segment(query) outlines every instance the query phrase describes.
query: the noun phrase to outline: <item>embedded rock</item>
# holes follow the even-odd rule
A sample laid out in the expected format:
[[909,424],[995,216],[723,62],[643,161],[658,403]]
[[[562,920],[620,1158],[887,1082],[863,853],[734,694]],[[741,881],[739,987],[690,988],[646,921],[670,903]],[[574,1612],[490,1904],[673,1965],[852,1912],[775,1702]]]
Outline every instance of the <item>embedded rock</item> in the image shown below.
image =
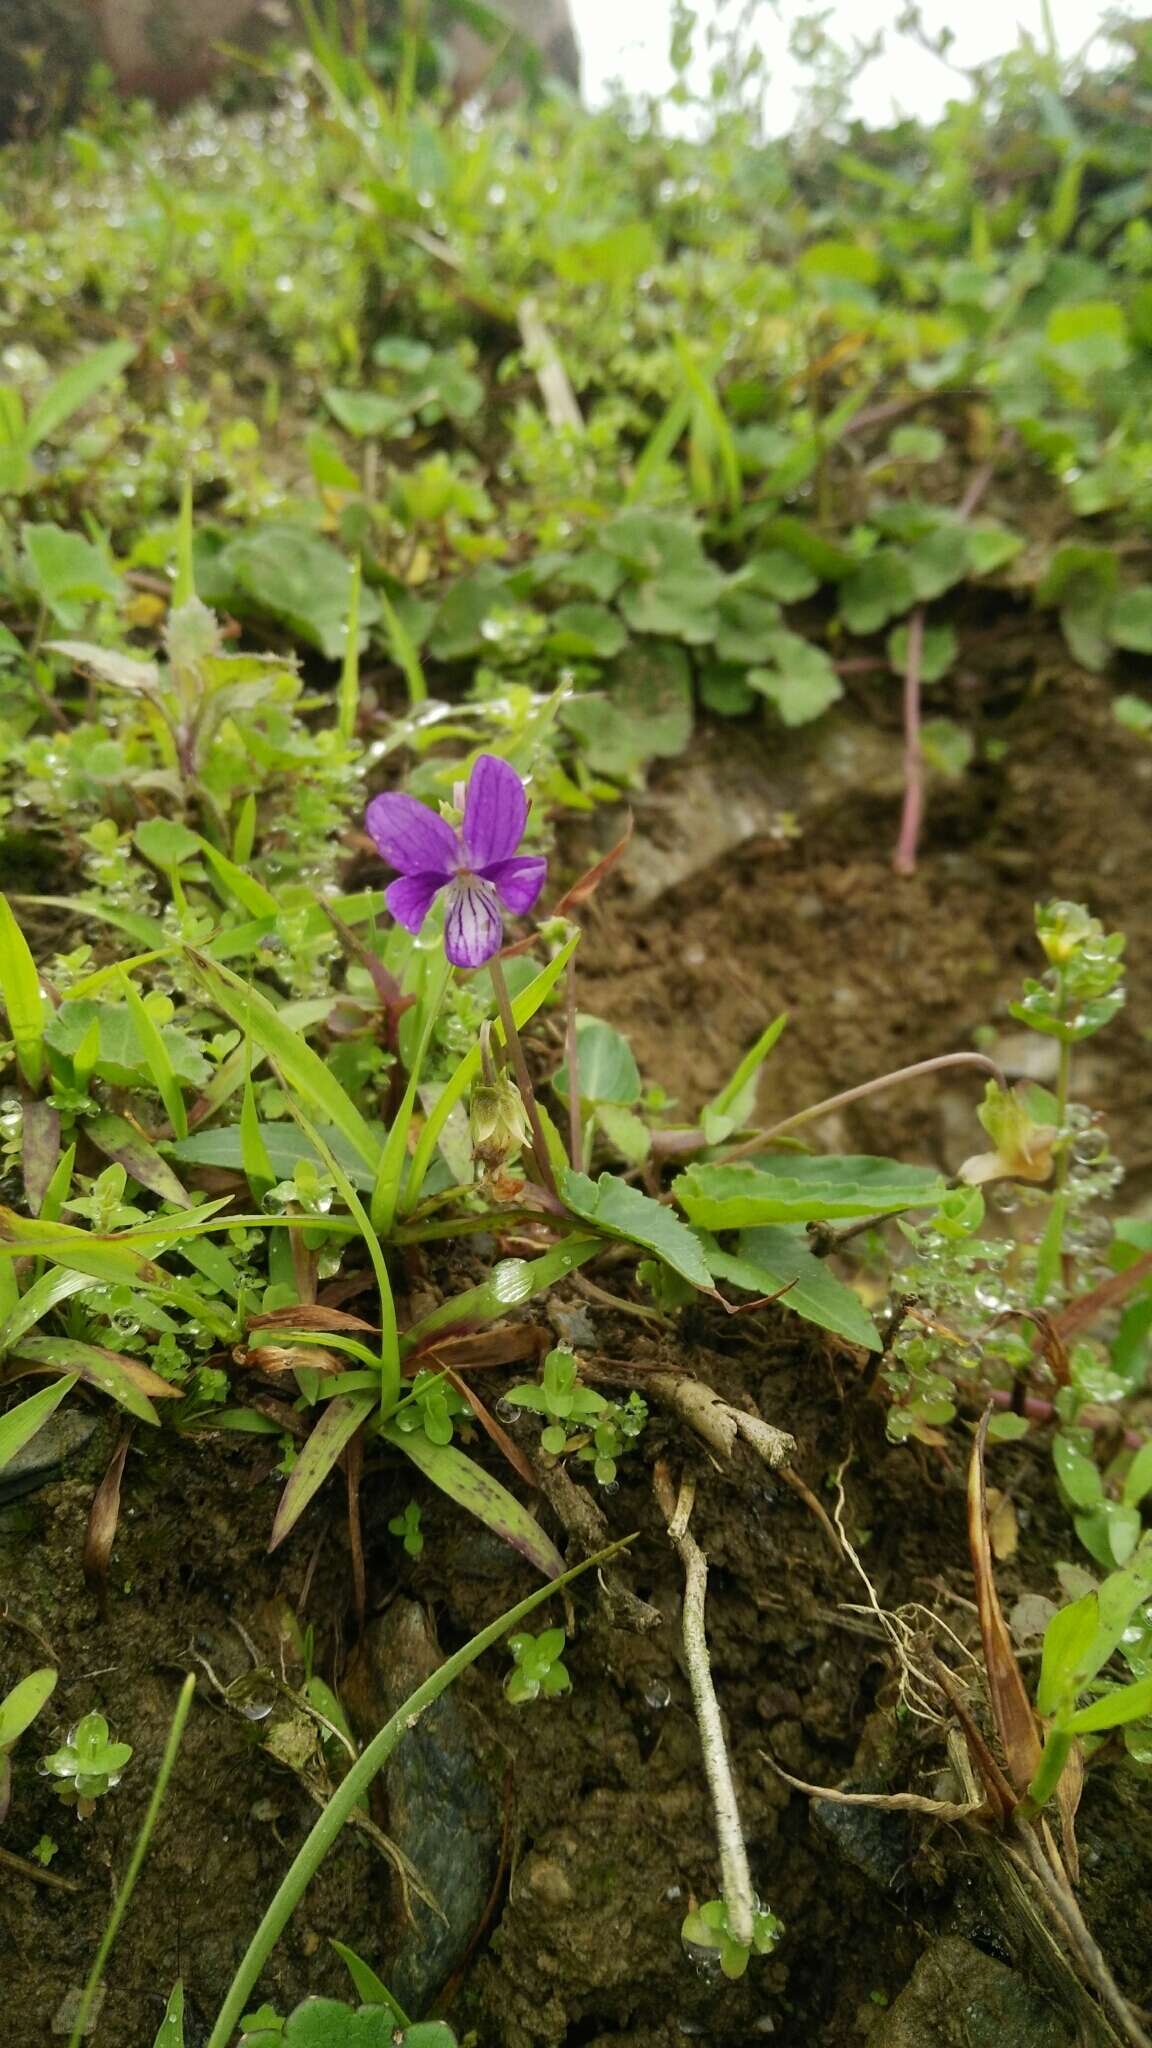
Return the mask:
[[1074,2048],[1076,2029],[1015,1971],[957,1936],[936,1940],[922,1956],[910,1980],[878,2027],[869,2033],[869,2048]]

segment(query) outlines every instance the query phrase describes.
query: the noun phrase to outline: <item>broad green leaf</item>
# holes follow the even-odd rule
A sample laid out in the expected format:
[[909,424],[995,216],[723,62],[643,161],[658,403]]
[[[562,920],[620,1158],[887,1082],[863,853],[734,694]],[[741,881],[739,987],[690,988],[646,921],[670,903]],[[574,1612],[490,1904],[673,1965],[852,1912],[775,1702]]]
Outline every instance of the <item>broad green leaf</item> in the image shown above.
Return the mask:
[[43,1667],[32,1672],[0,1700],[0,1755],[9,1750],[31,1724],[53,1693],[59,1673],[51,1667]]
[[1057,306],[1047,317],[1045,336],[1050,352],[1062,368],[1083,379],[1093,377],[1101,372],[1120,369],[1128,361],[1129,345],[1125,317],[1120,305],[1110,300],[1088,300],[1077,304]]
[[348,1140],[360,1160],[375,1168],[380,1150],[378,1138],[324,1062],[297,1031],[287,1025],[265,997],[226,968],[189,948],[188,954],[213,1003],[274,1061],[288,1083]]
[[712,1274],[747,1292],[764,1297],[788,1286],[780,1305],[857,1345],[876,1352],[883,1346],[875,1325],[856,1293],[828,1269],[827,1261],[817,1258],[803,1241],[786,1228],[770,1226],[742,1232],[738,1257],[706,1244],[704,1254]]
[[659,640],[632,649],[604,672],[604,693],[574,696],[561,705],[560,722],[580,740],[589,767],[625,783],[637,777],[641,767],[654,758],[674,757],[683,751],[693,729],[691,674],[685,648],[672,641]]
[[[954,629],[948,625],[927,627],[923,633],[920,660],[920,680],[928,684],[941,680],[954,662],[958,652],[958,642]],[[894,670],[902,676],[907,668],[909,633],[908,625],[900,625],[889,634],[887,645],[888,656]]]
[[346,1447],[377,1406],[377,1395],[371,1391],[335,1397],[327,1404],[319,1420],[301,1448],[284,1487],[274,1520],[268,1547],[270,1552],[276,1549],[294,1526],[325,1479],[338,1463]]
[[[45,1045],[72,1058],[96,1023],[99,1048],[95,1071],[115,1086],[133,1088],[149,1077],[149,1065],[134,1014],[125,1003],[112,1004],[86,998],[66,999],[44,1025]],[[170,1067],[179,1081],[194,1087],[202,1087],[211,1079],[212,1069],[191,1038],[173,1024],[158,1026]]]
[[1152,1438],[1137,1451],[1125,1476],[1123,1486],[1123,1500],[1126,1505],[1138,1506],[1152,1490]]
[[840,616],[850,632],[869,635],[880,630],[892,619],[909,611],[916,602],[918,593],[904,551],[881,546],[841,583],[839,594]]
[[32,1439],[75,1385],[78,1375],[70,1374],[21,1402],[0,1416],[0,1471]]
[[477,1462],[452,1445],[434,1445],[422,1431],[406,1432],[388,1423],[379,1434],[410,1458],[422,1473],[458,1505],[473,1514],[538,1568],[548,1579],[560,1576],[565,1565],[554,1544],[527,1509]]
[[710,1230],[747,1229],[766,1224],[859,1218],[936,1205],[948,1188],[944,1179],[930,1170],[870,1156],[848,1156],[840,1158],[804,1157],[728,1165],[693,1164],[673,1182],[673,1192],[692,1222]]
[[[249,1174],[242,1122],[197,1132],[185,1140],[164,1146],[168,1156],[180,1164],[211,1166]],[[307,1160],[322,1163],[321,1154],[294,1122],[257,1122],[255,1132],[271,1170],[270,1181],[291,1179],[298,1161]],[[370,1192],[375,1178],[372,1169],[365,1165],[349,1139],[335,1125],[324,1123],[314,1127],[359,1192]],[[383,1144],[384,1126],[369,1125],[378,1143]]]
[[23,525],[22,536],[34,587],[45,603],[66,626],[79,621],[84,605],[120,595],[120,579],[110,566],[103,552],[84,536],[51,523]]
[[[233,585],[232,607],[269,613],[330,659],[339,660],[344,652],[352,570],[350,561],[329,542],[301,527],[270,523],[231,543],[217,563],[222,576]],[[365,587],[361,593],[359,612],[361,629],[375,623],[381,614],[374,593]]]
[[958,779],[971,764],[975,754],[975,742],[971,733],[951,719],[939,718],[923,721],[920,732],[921,750],[928,765],[939,773],[951,779]]
[[764,652],[773,665],[748,669],[746,677],[747,685],[772,703],[784,725],[794,727],[806,724],[817,718],[843,695],[843,686],[832,662],[824,650],[789,631],[780,629],[767,636]]
[[106,1394],[138,1419],[156,1425],[159,1419],[152,1405],[152,1399],[182,1399],[181,1391],[162,1379],[138,1360],[101,1347],[71,1339],[52,1337],[23,1338],[18,1348],[18,1359],[77,1376]]
[[774,599],[750,589],[737,586],[724,592],[720,600],[715,645],[716,658],[723,663],[748,666],[764,662],[769,656],[772,632],[780,626],[780,607]]
[[[582,1017],[577,1020],[577,1052],[579,1093],[582,1102],[632,1106],[640,1100],[643,1091],[639,1070],[627,1039],[606,1022],[592,1017]],[[554,1075],[552,1084],[558,1094],[567,1101],[570,1093],[568,1066],[566,1060]]]
[[1128,590],[1116,599],[1109,614],[1108,633],[1113,645],[1144,654],[1152,654],[1152,584],[1144,584]]
[[105,1156],[119,1162],[138,1183],[164,1200],[182,1208],[196,1206],[172,1169],[150,1141],[124,1118],[112,1112],[106,1112],[87,1121],[84,1127],[87,1136]]
[[651,1251],[692,1285],[711,1290],[711,1277],[698,1239],[666,1206],[613,1174],[602,1173],[596,1183],[584,1174],[569,1170],[562,1176],[560,1195],[573,1214],[605,1233]]
[[590,602],[572,602],[562,606],[552,615],[547,645],[552,654],[565,659],[606,660],[618,655],[626,644],[628,635],[618,616],[606,606]]
[[139,344],[130,340],[114,340],[85,356],[58,375],[30,411],[25,432],[26,446],[33,449],[118,376],[137,352]]
[[324,401],[336,420],[349,433],[359,438],[381,435],[406,435],[411,432],[413,424],[411,407],[406,403],[379,393],[353,391],[329,388],[324,391]]
[[45,1002],[40,989],[39,971],[6,896],[0,893],[0,991],[21,1070],[30,1088],[38,1089],[44,1073]]
[[1099,1609],[1097,1595],[1090,1593],[1055,1613],[1044,1633],[1041,1671],[1036,1693],[1036,1705],[1039,1712],[1049,1718],[1057,1714],[1096,1673],[1087,1667],[1086,1661],[1099,1632]]
[[[614,1151],[630,1165],[639,1165],[648,1157],[651,1150],[651,1133],[647,1124],[631,1110],[614,1103],[599,1102],[595,1108],[595,1120]],[[557,1151],[550,1147],[554,1170],[567,1169],[568,1161],[561,1142]]]
[[176,820],[155,818],[144,821],[135,828],[133,837],[138,850],[154,865],[162,871],[171,871],[198,857],[203,843],[200,836]]
[[1103,1496],[1103,1482],[1096,1464],[1065,1435],[1056,1435],[1053,1444],[1053,1461],[1061,1487],[1072,1505],[1081,1509],[1092,1508]]
[[515,1258],[505,1259],[495,1266],[488,1281],[445,1300],[406,1332],[401,1343],[401,1355],[407,1356],[443,1330],[471,1326],[496,1319],[550,1287],[601,1249],[599,1239],[571,1236],[560,1246],[530,1261]]

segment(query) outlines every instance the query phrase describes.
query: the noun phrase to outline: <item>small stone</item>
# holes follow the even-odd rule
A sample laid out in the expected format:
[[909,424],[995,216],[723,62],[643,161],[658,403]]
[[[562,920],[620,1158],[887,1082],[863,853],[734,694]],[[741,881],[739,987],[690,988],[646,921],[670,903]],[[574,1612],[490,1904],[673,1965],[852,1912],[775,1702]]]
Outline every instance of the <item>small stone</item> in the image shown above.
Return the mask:
[[[51,2021],[51,2031],[54,2036],[69,2036],[74,2028],[83,1993],[81,1986],[75,1986],[68,1991]],[[85,2038],[95,2033],[106,1995],[106,1986],[100,1985],[93,1997],[87,2019],[81,2031]]]
[[869,2036],[869,2048],[1073,2048],[1077,2031],[1020,1974],[959,1937],[949,1936],[933,1942],[922,1956],[910,1980],[880,2024]]
[[569,1904],[574,1896],[572,1885],[563,1871],[553,1862],[541,1858],[532,1860],[526,1872],[526,1882],[529,1889],[544,1905],[559,1909]]

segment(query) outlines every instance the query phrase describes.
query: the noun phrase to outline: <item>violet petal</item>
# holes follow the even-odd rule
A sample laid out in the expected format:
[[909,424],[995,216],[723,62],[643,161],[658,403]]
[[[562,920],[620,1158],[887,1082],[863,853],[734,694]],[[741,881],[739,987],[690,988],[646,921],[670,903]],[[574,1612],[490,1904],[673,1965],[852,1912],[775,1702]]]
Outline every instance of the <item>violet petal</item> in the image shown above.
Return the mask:
[[373,798],[366,810],[365,825],[381,856],[389,865],[405,874],[439,873],[442,882],[454,873],[460,861],[456,834],[443,818],[413,797],[403,793],[385,793]]
[[491,883],[477,878],[454,879],[449,886],[446,899],[445,950],[448,960],[455,966],[469,968],[480,967],[499,950],[502,940],[502,923],[496,891]]
[[547,860],[541,855],[523,855],[490,864],[482,870],[483,878],[494,886],[503,905],[511,913],[519,915],[529,912],[534,906],[544,885],[547,873]]
[[514,854],[523,834],[528,807],[523,783],[509,763],[495,756],[482,753],[475,762],[468,784],[463,818],[462,841],[469,866],[481,870]]
[[420,931],[428,915],[435,897],[446,886],[443,874],[426,872],[401,876],[385,889],[385,901],[395,921],[414,934]]

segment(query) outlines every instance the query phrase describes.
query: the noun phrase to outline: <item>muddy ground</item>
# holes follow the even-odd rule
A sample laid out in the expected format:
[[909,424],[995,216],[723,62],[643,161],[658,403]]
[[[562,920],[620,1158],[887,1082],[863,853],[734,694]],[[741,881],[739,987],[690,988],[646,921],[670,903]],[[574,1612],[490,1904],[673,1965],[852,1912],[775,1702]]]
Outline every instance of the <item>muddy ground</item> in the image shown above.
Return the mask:
[[[587,1582],[575,1589],[571,1697],[550,1707],[510,1708],[495,1656],[461,1682],[381,1787],[373,1818],[401,1841],[452,1915],[452,1936],[405,1928],[399,1887],[379,1843],[350,1831],[308,1895],[261,1986],[283,2012],[308,1991],[347,1992],[334,1936],[485,2048],[671,2048],[680,2043],[958,2044],[1066,2048],[1095,2034],[997,1891],[978,1840],[916,1819],[817,1806],[782,1783],[769,1760],[814,1783],[932,1791],[944,1760],[940,1730],[899,1709],[895,1671],[860,1582],[803,1500],[749,1459],[722,1473],[659,1411],[604,1507],[613,1532],[640,1531],[622,1576],[664,1620],[642,1635],[613,1621]],[[1079,897],[1131,935],[1130,1008],[1084,1056],[1077,1093],[1103,1105],[1131,1174],[1125,1206],[1139,1205],[1152,1174],[1152,1100],[1145,1049],[1152,1020],[1152,910],[1145,879],[1152,752],[1111,723],[1107,690],[1021,631],[998,637],[964,710],[1007,747],[1000,761],[933,793],[920,873],[898,883],[889,866],[899,802],[899,746],[887,701],[864,693],[837,728],[786,742],[750,726],[712,728],[636,802],[636,837],[613,891],[590,915],[580,1003],[628,1030],[645,1075],[692,1109],[716,1088],[770,1015],[786,1007],[792,1020],[769,1071],[761,1107],[771,1117],[991,1028],[1010,1063],[1020,1050],[1005,1003],[1034,963],[1030,906],[1039,895]],[[280,1607],[315,1627],[317,1668],[336,1684],[365,1736],[409,1682],[531,1587],[516,1557],[389,1461],[368,1472],[363,1494],[370,1628],[357,1645],[342,1499],[332,1485],[280,1553],[265,1554],[278,1486],[265,1445],[134,1439],[104,1613],[84,1584],[80,1559],[88,1507],[117,1435],[107,1415],[60,1476],[0,1510],[0,1687],[45,1660],[63,1674],[42,1726],[53,1736],[96,1705],[137,1751],[120,1787],[81,1822],[35,1771],[40,1731],[21,1746],[4,1846],[25,1857],[43,1833],[59,1843],[44,1885],[0,1869],[3,2048],[42,2048],[87,1967],[141,1816],[183,1670],[203,1677],[162,1825],[112,1966],[96,2043],[150,2048],[169,1985],[183,1974],[196,2048],[264,1901],[314,1816],[318,1758],[276,1759],[267,1738],[293,1718],[282,1693],[267,1720],[250,1720],[220,1692],[252,1663],[277,1667]],[[828,1509],[842,1471],[846,1524],[882,1605],[920,1603],[968,1643],[975,1637],[965,1542],[962,1451],[887,1445],[882,1399],[852,1356],[778,1309],[733,1321],[696,1309],[665,1330],[561,1291],[549,1313],[603,1372],[677,1363],[796,1434],[798,1470]],[[779,1950],[731,1987],[693,1969],[678,1940],[686,1903],[717,1890],[714,1846],[676,1624],[681,1577],[650,1489],[654,1460],[699,1476],[694,1528],[711,1561],[709,1631],[758,1888],[788,1928]],[[1130,1997],[1152,1992],[1152,1785],[1107,1765],[1091,1775],[1080,1822],[1084,1908]],[[975,1146],[975,1082],[965,1078],[877,1099],[827,1124],[827,1140],[954,1165]],[[1021,1548],[1000,1572],[1003,1596],[1054,1591],[1052,1559],[1077,1554],[1038,1442],[998,1449],[995,1480],[1017,1503]],[[407,1497],[420,1501],[427,1546],[411,1560],[386,1527]],[[611,842],[614,821],[605,813],[571,863]],[[919,1963],[920,1994],[891,2009]],[[486,1374],[486,1396],[517,1375]]]

